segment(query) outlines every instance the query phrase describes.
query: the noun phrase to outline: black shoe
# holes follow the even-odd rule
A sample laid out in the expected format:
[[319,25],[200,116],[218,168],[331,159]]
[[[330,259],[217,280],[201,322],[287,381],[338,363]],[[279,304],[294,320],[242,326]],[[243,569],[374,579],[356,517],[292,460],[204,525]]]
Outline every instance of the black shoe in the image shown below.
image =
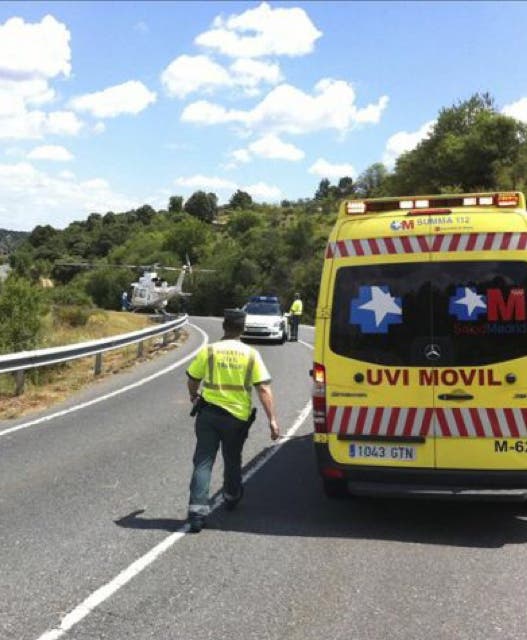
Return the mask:
[[227,498],[224,493],[224,496],[223,494],[224,500],[224,508],[228,511],[233,511],[236,507],[242,498],[244,493],[244,489],[243,484],[240,488],[240,493],[238,497],[233,499],[231,498]]
[[206,525],[205,517],[197,514],[193,514],[189,516],[188,520],[190,527],[190,532],[195,533],[199,533]]

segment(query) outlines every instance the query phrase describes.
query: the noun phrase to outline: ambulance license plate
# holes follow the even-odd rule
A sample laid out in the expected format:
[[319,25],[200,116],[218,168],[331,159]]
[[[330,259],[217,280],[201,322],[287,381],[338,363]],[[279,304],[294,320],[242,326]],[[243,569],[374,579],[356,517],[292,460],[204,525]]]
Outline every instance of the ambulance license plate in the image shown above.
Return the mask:
[[359,442],[349,444],[349,454],[351,459],[373,459],[397,461],[415,461],[417,457],[417,451],[415,446],[391,444],[376,444]]

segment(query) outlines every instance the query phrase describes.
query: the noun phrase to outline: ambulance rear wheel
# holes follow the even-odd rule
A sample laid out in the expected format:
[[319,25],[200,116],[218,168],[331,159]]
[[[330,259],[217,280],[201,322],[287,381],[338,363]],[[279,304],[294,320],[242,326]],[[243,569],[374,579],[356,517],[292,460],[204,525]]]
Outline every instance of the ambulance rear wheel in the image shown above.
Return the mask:
[[333,499],[344,499],[349,495],[345,481],[339,479],[329,478],[322,478],[323,485],[323,489],[326,497]]

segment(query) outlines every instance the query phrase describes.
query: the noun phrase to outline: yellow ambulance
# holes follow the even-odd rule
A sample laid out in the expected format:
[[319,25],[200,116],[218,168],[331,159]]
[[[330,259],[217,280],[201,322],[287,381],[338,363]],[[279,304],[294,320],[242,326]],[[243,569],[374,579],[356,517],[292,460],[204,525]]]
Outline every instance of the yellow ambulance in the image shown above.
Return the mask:
[[347,493],[385,495],[527,499],[527,215],[524,194],[517,192],[499,192],[355,200],[342,203],[326,249],[316,314],[313,382],[314,442],[325,494],[335,498]]

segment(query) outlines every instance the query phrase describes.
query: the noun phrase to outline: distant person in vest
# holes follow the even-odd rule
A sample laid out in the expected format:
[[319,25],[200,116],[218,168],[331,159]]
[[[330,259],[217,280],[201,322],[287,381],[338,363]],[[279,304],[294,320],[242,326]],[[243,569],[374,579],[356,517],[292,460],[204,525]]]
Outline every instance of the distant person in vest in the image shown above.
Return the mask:
[[300,294],[295,292],[294,300],[291,305],[290,310],[290,341],[298,341],[298,328],[303,310],[303,304],[300,298]]
[[[197,414],[195,430],[197,440],[193,460],[194,467],[190,485],[188,520],[191,532],[199,533],[206,523],[206,518],[209,513],[209,490],[212,470],[220,444],[224,465],[223,499],[226,510],[233,510],[243,496],[241,467],[243,446],[256,413],[252,406],[251,392],[254,385],[267,417],[272,441],[276,440],[280,434],[275,414],[273,397],[270,385],[270,375],[258,351],[254,348],[241,342],[239,338],[243,331],[246,315],[244,311],[236,309],[226,309],[224,313],[223,338],[217,342],[202,348],[187,370],[187,384],[193,408],[191,415]],[[201,384],[202,394],[197,394]]]

